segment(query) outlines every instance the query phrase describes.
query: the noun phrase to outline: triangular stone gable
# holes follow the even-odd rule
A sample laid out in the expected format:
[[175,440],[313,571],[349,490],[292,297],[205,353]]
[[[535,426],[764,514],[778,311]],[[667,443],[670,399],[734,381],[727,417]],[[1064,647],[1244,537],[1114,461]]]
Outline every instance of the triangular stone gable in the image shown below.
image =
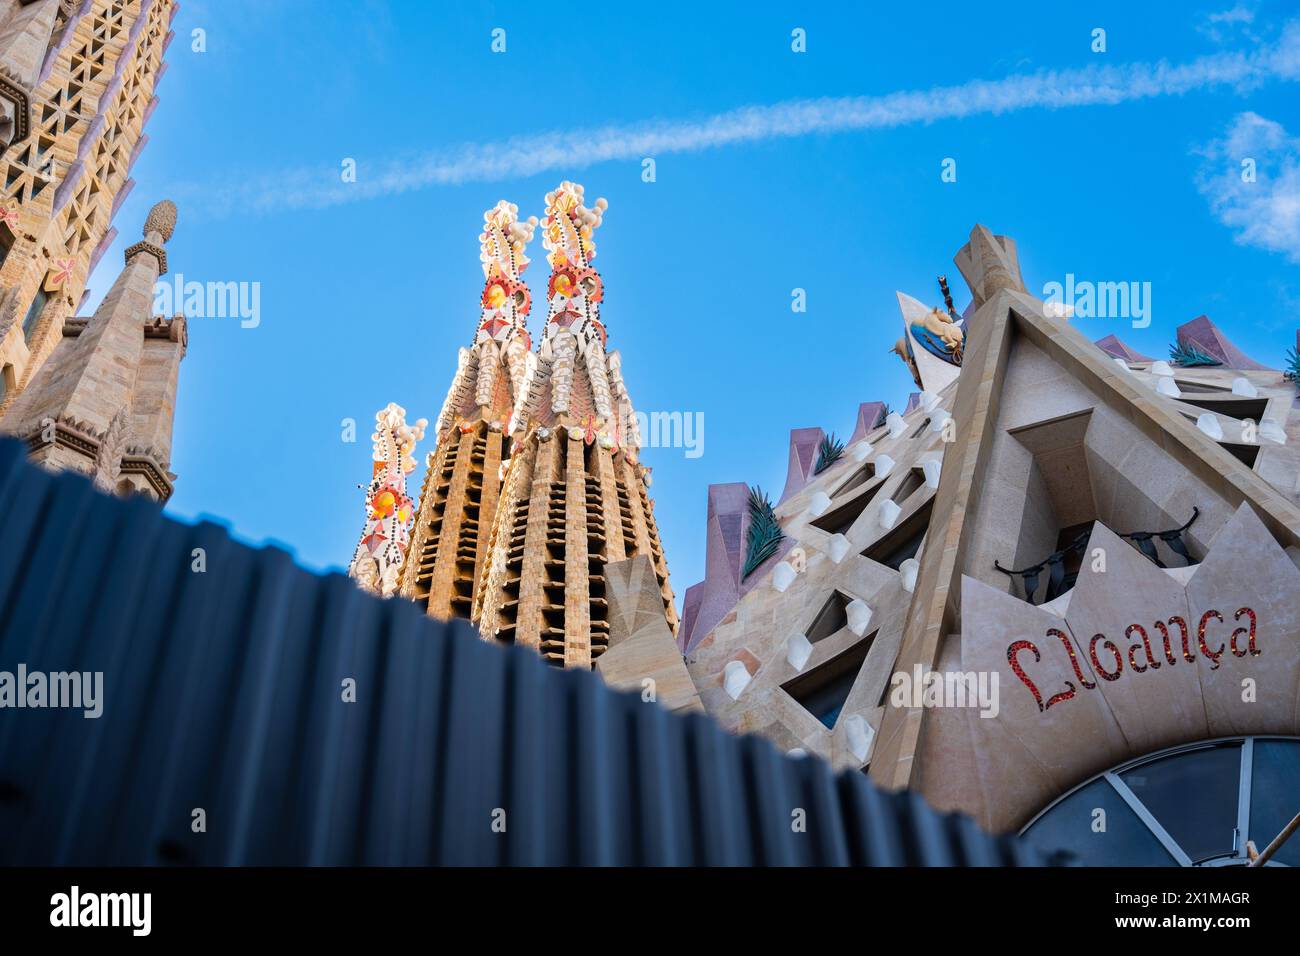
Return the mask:
[[[1074,643],[1065,621],[1043,609],[1032,606],[967,576],[962,581],[965,632],[961,636],[961,664],[963,671],[999,674],[999,705],[997,717],[972,721],[973,744],[978,760],[983,753],[1010,749],[1018,758],[1009,770],[1022,788],[1027,785],[1037,799],[1056,793],[1077,782],[1087,771],[1097,772],[1123,759],[1130,750],[1123,731],[1103,696],[1094,689],[1098,681],[1086,657],[1075,648],[1072,660],[1064,642]],[[981,782],[990,795],[1008,789],[1006,780],[986,779]],[[992,808],[982,808],[987,817],[997,819],[998,813]]]
[[[1182,656],[1180,626],[1168,623],[1173,617],[1192,622],[1183,585],[1103,524],[1093,526],[1085,561],[1065,615],[1067,627],[1077,644],[1080,657],[1089,661],[1093,650],[1114,669],[1105,641],[1113,642],[1124,656],[1121,679],[1096,681],[1097,690],[1116,718],[1132,751],[1145,753],[1189,740],[1210,737],[1197,667]],[[1166,655],[1163,634],[1169,632],[1172,658]],[[1106,636],[1092,648],[1091,641],[1099,633]]]
[[610,628],[608,649],[596,661],[595,669],[610,687],[636,692],[672,711],[700,711],[704,708],[663,613],[663,600],[654,568],[648,556],[639,555],[633,558],[608,564],[605,569]]
[[[1005,647],[982,646],[968,623],[964,595],[998,593],[1004,614],[1014,601],[1021,613],[1051,613],[1025,604],[1016,581],[994,571],[992,561],[1017,568],[1045,558],[1057,547],[1052,504],[1040,457],[1012,434],[1017,429],[1080,413],[1092,418],[1077,454],[1061,451],[1092,499],[1083,509],[1106,514],[1110,530],[1096,532],[1112,559],[1156,582],[1149,594],[1113,587],[1115,611],[1149,598],[1151,613],[1122,623],[1119,633],[1106,636],[1119,647],[1128,624],[1151,625],[1159,615],[1185,617],[1194,629],[1200,618],[1194,587],[1208,567],[1161,572],[1116,532],[1166,531],[1184,524],[1196,506],[1201,513],[1184,538],[1198,558],[1247,511],[1281,561],[1296,570],[1280,546],[1299,545],[1300,510],[1164,400],[1067,323],[1045,315],[1042,303],[1024,293],[1001,287],[982,305],[969,323],[965,362],[953,409],[957,437],[947,448],[915,594],[895,670],[905,672],[953,658],[943,651],[948,634],[961,641],[963,667],[998,664],[1011,676]],[[873,779],[892,787],[926,785],[920,753],[951,752],[952,742],[924,741],[934,714],[922,708],[887,708],[872,765]],[[1141,691],[1108,687],[1088,692],[1117,716],[1116,725],[1148,728],[1120,738],[1127,756],[1151,751],[1172,734],[1141,719],[1151,708]],[[1063,613],[1089,621],[1106,602],[1085,566]],[[1208,696],[1200,712],[1188,702],[1186,739],[1203,738],[1207,729],[1253,725],[1215,717]],[[1185,663],[1157,674],[1173,695],[1193,670]],[[1223,638],[1243,623],[1225,612],[1225,624],[1209,619]],[[1286,721],[1275,715],[1265,721],[1277,732],[1294,732],[1294,713]],[[1091,749],[1096,761],[1114,757],[1110,743]],[[1068,773],[1049,777],[1057,788],[1067,786]],[[1189,581],[1180,609],[1174,589]],[[988,820],[989,807],[964,808]],[[1155,608],[1159,598],[1173,601],[1174,609]],[[963,574],[984,586],[966,588]],[[1004,693],[1026,692],[1018,683]],[[967,725],[988,723],[972,717]]]
[[1208,554],[1187,583],[1190,626],[1198,632],[1204,619],[1204,647],[1197,640],[1198,670],[1202,680],[1209,736],[1276,733],[1289,724],[1291,733],[1300,732],[1300,571],[1273,539],[1252,508],[1244,504],[1217,535]]
[[662,624],[667,632],[663,611],[663,604],[652,564],[647,556],[641,555],[634,558],[608,564],[606,568],[606,595],[609,606],[610,635],[609,644],[610,649],[653,624]]

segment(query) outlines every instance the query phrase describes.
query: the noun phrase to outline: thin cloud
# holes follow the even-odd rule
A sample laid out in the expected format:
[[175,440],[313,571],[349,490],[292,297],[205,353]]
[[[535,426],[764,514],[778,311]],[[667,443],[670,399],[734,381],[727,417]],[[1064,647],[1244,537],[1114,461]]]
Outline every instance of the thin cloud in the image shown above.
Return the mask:
[[1107,105],[1227,87],[1241,94],[1271,80],[1300,78],[1300,20],[1288,23],[1277,43],[1248,50],[1207,55],[1178,65],[1163,61],[1115,66],[1099,64],[885,95],[786,101],[770,105],[744,107],[693,121],[659,121],[521,136],[493,143],[468,143],[451,149],[380,164],[360,162],[357,183],[342,183],[339,165],[283,173],[227,189],[194,188],[194,205],[218,215],[240,210],[264,212],[327,207],[434,187],[520,178],[561,170],[568,172],[601,163],[700,151],[766,140],[889,128],[983,115],[999,115],[1022,110]]
[[1237,34],[1248,40],[1254,41],[1258,39],[1258,33],[1253,29],[1256,13],[1254,4],[1239,2],[1231,8],[1208,14],[1197,24],[1196,29],[1216,43],[1226,42]]
[[1232,230],[1236,243],[1283,253],[1290,261],[1300,263],[1300,138],[1292,137],[1282,125],[1251,112],[1243,112],[1236,116],[1221,138],[1202,147],[1203,164],[1196,183],[1218,221]]

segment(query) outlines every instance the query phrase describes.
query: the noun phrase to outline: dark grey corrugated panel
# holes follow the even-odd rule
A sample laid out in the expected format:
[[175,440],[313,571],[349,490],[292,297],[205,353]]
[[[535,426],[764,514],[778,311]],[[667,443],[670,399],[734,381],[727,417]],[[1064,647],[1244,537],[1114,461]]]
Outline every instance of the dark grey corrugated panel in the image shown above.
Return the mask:
[[[48,474],[26,462],[18,442],[0,441],[0,670],[104,672],[104,716],[87,720],[77,710],[0,710],[0,863],[7,864],[847,864],[1034,864],[1041,860],[1014,839],[988,837],[966,819],[935,814],[914,794],[883,794],[858,773],[834,776],[822,761],[787,759],[763,739],[729,737],[704,716],[675,717],[635,696],[612,693],[593,674],[554,670],[529,651],[490,646],[466,624],[439,625],[406,601],[381,601],[360,593],[344,576],[312,576],[281,551],[237,545],[221,527],[170,522],[150,501],[105,498],[80,476]],[[340,683],[349,676],[357,682],[358,702],[343,703]],[[206,810],[207,833],[191,832],[193,809]],[[206,552],[206,572],[191,571],[196,547]],[[794,809],[806,811],[806,833],[793,832]],[[505,811],[505,833],[493,832],[498,811]]]

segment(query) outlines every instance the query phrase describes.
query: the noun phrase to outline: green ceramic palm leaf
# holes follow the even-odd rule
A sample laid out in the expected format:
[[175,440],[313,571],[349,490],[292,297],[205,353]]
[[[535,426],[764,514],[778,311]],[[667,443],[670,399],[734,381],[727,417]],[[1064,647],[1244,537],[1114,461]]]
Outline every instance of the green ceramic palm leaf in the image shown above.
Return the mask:
[[775,554],[784,537],[782,533],[770,499],[761,489],[756,487],[751,489],[748,502],[750,518],[746,544],[746,557],[742,574],[742,580],[747,577],[762,563]]
[[1181,367],[1196,367],[1217,366],[1222,363],[1208,355],[1194,345],[1181,342],[1176,342],[1169,350],[1171,360]]
[[820,474],[836,462],[843,456],[845,448],[843,441],[838,441],[833,432],[828,436],[824,436],[819,444],[817,461],[814,470],[814,474]]

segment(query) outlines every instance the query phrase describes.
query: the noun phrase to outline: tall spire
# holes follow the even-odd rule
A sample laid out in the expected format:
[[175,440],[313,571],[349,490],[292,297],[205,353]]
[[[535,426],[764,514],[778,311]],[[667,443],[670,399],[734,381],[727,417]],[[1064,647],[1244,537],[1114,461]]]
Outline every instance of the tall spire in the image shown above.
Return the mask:
[[479,237],[481,261],[485,282],[480,304],[480,316],[471,349],[463,350],[457,373],[435,428],[439,435],[454,424],[466,424],[478,419],[491,423],[498,430],[505,428],[525,389],[536,361],[531,354],[532,342],[525,323],[531,307],[531,291],[522,277],[530,262],[524,252],[537,224],[536,216],[520,222],[517,206],[502,200],[484,214],[484,225]]
[[555,665],[591,668],[611,644],[605,565],[644,554],[655,572],[648,581],[672,631],[678,625],[668,573],[648,491],[650,472],[637,460],[640,438],[617,352],[606,353],[607,334],[600,315],[604,284],[592,264],[596,254],[594,236],[608,204],[602,199],[586,207],[581,186],[567,181],[547,195],[542,237],[551,271],[547,290],[548,312],[522,416],[517,416],[512,450],[493,524],[486,573],[479,568],[475,617],[485,638],[532,647]]
[[424,437],[427,419],[419,419],[412,425],[406,423],[405,410],[394,403],[390,403],[376,414],[377,425],[373,435],[373,473],[366,495],[366,523],[347,573],[363,588],[386,597],[396,592],[405,558],[416,504],[406,493],[406,477],[416,466],[413,454],[416,443]]
[[606,350],[607,332],[599,317],[604,288],[600,274],[590,265],[597,255],[593,231],[601,225],[607,201],[599,198],[591,209],[583,205],[583,186],[566,181],[547,196],[543,229],[543,242],[552,271],[548,283],[548,314],[538,357],[549,366],[549,389],[535,390],[529,404],[529,413],[550,421],[550,416],[560,416],[583,427],[610,426],[614,411]]
[[531,293],[523,275],[529,263],[525,250],[534,233],[538,219],[519,220],[518,207],[502,199],[484,214],[484,224],[478,238],[484,285],[479,304],[480,315],[471,347],[459,349],[458,366],[435,427],[436,447],[430,455],[412,542],[413,556],[403,576],[402,591],[436,617],[470,617],[503,475],[503,462],[509,458],[512,433],[537,363],[525,322],[531,307]]
[[601,320],[602,280],[592,265],[596,252],[594,237],[608,204],[602,199],[587,207],[581,186],[566,181],[546,196],[543,230],[548,265],[547,316],[537,351],[531,353],[524,319],[530,306],[524,251],[538,220],[520,221],[516,207],[503,201],[487,212],[479,249],[485,277],[480,320],[472,347],[460,350],[457,372],[438,420],[436,449],[430,456],[401,591],[436,617],[467,617],[479,623],[485,638],[528,645],[562,666],[591,667],[610,645],[610,620],[604,573],[606,563],[644,555],[650,560],[653,603],[661,604],[670,630],[678,625],[667,569],[648,491],[650,472],[638,460],[640,436],[617,351],[606,353],[606,330]]

